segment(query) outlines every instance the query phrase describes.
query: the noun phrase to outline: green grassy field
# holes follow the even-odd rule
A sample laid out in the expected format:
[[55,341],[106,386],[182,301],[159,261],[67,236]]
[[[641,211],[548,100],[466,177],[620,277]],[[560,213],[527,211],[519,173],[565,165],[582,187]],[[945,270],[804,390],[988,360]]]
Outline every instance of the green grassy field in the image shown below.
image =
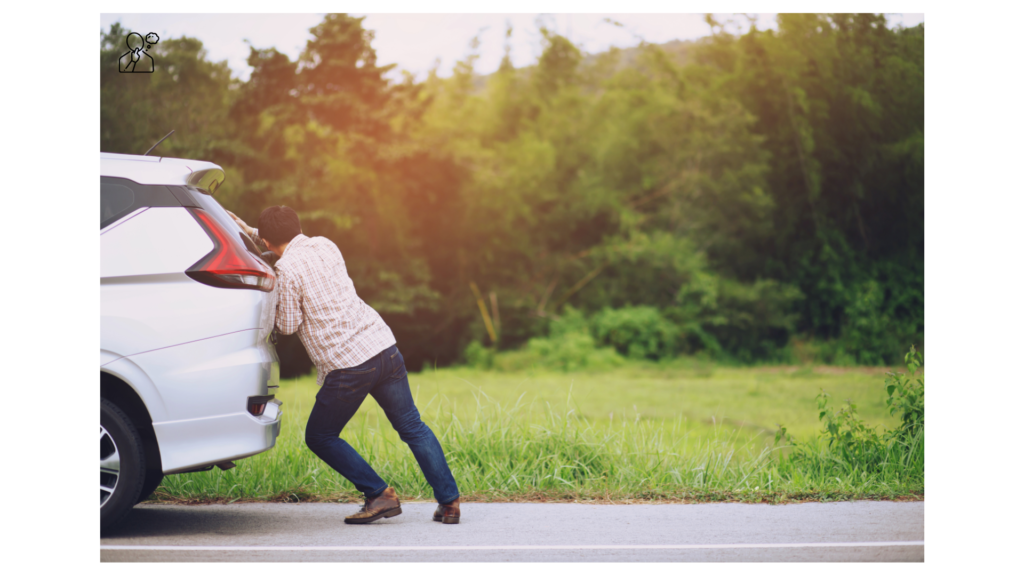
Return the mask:
[[[508,373],[452,368],[410,374],[410,383],[423,417],[442,442],[465,500],[595,499],[602,500],[659,499],[773,501],[820,499],[923,497],[923,447],[919,473],[907,473],[899,462],[873,473],[836,464],[823,443],[816,441],[820,427],[815,397],[823,388],[838,404],[850,398],[867,425],[885,429],[896,425],[886,410],[883,368],[777,367],[743,368],[721,367],[684,359],[664,364],[633,363],[610,371],[569,373],[543,371]],[[290,500],[355,500],[360,496],[350,484],[312,455],[303,443],[304,426],[317,390],[314,376],[283,381],[278,396],[284,403],[283,429],[274,450],[238,462],[236,469],[168,476],[154,498],[160,500],[189,501],[269,499]],[[431,493],[407,447],[398,438],[371,397],[342,434],[405,499],[431,499]],[[792,440],[816,446],[817,464],[796,468],[779,460],[786,449],[773,448],[777,424],[785,424]]]
[[884,427],[894,424],[885,409],[883,383],[885,368],[840,369],[825,367],[815,369],[786,367],[732,368],[679,363],[662,365],[637,365],[604,372],[567,374],[558,372],[506,373],[455,368],[410,375],[410,383],[422,412],[438,416],[451,412],[462,418],[473,417],[480,399],[506,404],[522,403],[574,410],[578,416],[595,425],[606,425],[621,419],[666,422],[682,419],[691,436],[706,436],[723,428],[749,441],[757,435],[773,437],[778,423],[785,424],[793,437],[804,439],[815,436],[820,428],[817,418],[815,397],[822,388],[839,400],[851,399],[869,424]]

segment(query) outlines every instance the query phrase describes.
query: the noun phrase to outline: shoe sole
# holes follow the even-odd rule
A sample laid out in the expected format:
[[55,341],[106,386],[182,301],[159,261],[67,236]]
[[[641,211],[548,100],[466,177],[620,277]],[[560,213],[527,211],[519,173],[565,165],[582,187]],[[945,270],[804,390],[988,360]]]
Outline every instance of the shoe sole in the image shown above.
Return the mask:
[[436,516],[432,519],[437,522],[441,522],[445,524],[459,524],[459,517],[438,517]]
[[345,518],[345,524],[366,524],[384,518],[390,518],[401,514],[402,512],[401,508],[391,509],[370,517],[362,518]]

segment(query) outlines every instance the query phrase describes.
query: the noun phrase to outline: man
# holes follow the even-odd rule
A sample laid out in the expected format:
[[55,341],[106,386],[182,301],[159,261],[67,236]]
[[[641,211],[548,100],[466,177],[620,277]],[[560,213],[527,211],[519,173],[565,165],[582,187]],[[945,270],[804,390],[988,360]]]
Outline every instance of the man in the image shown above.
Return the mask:
[[261,212],[256,230],[229,212],[238,225],[259,245],[264,245],[280,259],[276,262],[278,294],[276,326],[283,334],[297,333],[317,368],[319,391],[306,427],[305,443],[318,457],[351,482],[364,494],[365,504],[356,514],[346,517],[346,524],[363,524],[401,514],[400,502],[395,492],[350,445],[338,436],[368,394],[373,396],[401,438],[411,449],[439,504],[432,519],[447,524],[457,524],[461,515],[458,488],[436,436],[422,421],[411,394],[403,358],[390,329],[376,312],[358,297],[339,248],[327,238],[303,236],[297,214],[287,206],[272,206]]

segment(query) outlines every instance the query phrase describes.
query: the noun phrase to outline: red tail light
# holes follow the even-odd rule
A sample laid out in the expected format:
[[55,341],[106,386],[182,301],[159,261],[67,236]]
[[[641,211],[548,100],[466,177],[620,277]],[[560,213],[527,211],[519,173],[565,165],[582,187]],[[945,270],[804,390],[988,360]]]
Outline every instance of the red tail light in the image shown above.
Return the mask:
[[212,251],[186,271],[186,274],[195,280],[211,286],[226,288],[254,289],[269,292],[273,290],[276,280],[276,276],[270,267],[232,240],[231,233],[227,231],[206,211],[196,208],[189,208],[191,212],[207,233],[215,245]]

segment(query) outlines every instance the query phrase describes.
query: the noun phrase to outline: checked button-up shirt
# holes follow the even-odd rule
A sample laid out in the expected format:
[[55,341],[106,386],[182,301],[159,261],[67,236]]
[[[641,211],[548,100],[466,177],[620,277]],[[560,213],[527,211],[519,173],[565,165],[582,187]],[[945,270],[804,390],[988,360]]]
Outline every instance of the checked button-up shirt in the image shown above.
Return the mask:
[[[322,385],[327,374],[336,369],[347,368],[359,365],[396,343],[393,333],[377,312],[360,299],[348,274],[345,262],[339,249],[334,243],[323,237],[308,237],[300,233],[290,243],[276,264],[278,293],[276,324],[278,330],[284,334],[298,333],[300,339],[317,369],[317,384]],[[258,230],[253,230],[254,239],[259,246]]]

